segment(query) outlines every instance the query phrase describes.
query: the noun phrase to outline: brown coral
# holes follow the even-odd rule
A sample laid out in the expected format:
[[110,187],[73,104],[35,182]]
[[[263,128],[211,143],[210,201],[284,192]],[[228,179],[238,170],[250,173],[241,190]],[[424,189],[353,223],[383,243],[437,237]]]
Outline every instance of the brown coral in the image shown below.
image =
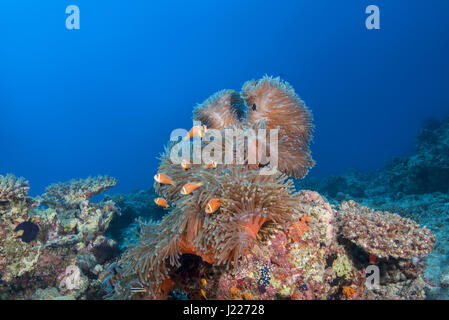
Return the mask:
[[361,206],[357,203],[352,201],[342,203],[339,207],[339,223],[341,235],[362,248],[367,252],[376,256],[385,258],[390,257],[397,258],[410,259],[417,256],[425,256],[430,252],[435,242],[435,236],[425,227],[421,228],[418,224],[411,220],[403,218],[398,215],[377,211]]

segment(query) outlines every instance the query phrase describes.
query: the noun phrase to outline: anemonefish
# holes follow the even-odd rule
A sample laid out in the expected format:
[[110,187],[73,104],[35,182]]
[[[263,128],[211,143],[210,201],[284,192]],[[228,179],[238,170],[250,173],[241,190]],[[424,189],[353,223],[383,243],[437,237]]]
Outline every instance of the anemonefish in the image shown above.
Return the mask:
[[181,162],[181,167],[185,170],[187,170],[191,168],[191,165],[189,161],[185,159],[184,158]]
[[204,136],[207,131],[207,127],[205,126],[195,126],[193,127],[192,127],[188,134],[184,139],[184,140],[188,140],[192,138],[200,138],[204,137]]
[[175,184],[171,178],[166,175],[162,173],[159,173],[154,176],[155,181],[161,184],[166,184],[175,185]]
[[204,290],[202,288],[200,291],[202,296],[203,296],[206,301],[207,299],[207,298]]
[[168,202],[163,198],[159,197],[160,198],[156,198],[154,201],[158,206],[167,208],[170,206],[166,203]]
[[199,182],[201,183],[188,183],[183,186],[181,190],[181,194],[186,195],[190,194],[193,191],[203,185],[203,183]]
[[211,161],[206,164],[204,166],[205,169],[215,168],[217,167],[217,163],[215,161]]
[[219,199],[215,198],[213,199],[211,199],[207,204],[205,210],[205,212],[209,214],[213,213],[218,210],[218,209],[222,203],[224,203],[225,202]]

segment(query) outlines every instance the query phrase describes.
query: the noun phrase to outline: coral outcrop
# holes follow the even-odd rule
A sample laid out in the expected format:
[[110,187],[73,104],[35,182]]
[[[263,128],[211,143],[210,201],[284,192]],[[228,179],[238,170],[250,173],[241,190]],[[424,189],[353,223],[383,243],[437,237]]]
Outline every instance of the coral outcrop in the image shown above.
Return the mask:
[[409,219],[403,218],[396,214],[377,211],[361,206],[353,201],[344,202],[339,205],[339,222],[342,236],[350,240],[366,251],[378,257],[386,258],[391,257],[395,258],[410,259],[425,256],[430,253],[432,248],[435,243],[435,237],[426,227],[422,228],[415,222]]
[[449,158],[449,119],[440,120],[429,120],[421,129],[416,140],[416,154],[406,158],[392,160],[382,169],[372,172],[360,172],[353,170],[322,180],[308,178],[304,180],[295,182],[297,188],[315,190],[326,196],[334,204],[352,199],[367,207],[382,211],[396,212],[402,217],[411,219],[430,229],[436,238],[436,243],[428,256],[424,278],[429,285],[427,289],[427,297],[434,299],[449,299],[449,291],[445,283],[445,277],[449,248],[447,215],[449,199],[447,171]]
[[59,209],[59,208],[68,209],[78,208],[82,202],[89,199],[94,196],[105,192],[116,185],[117,183],[116,179],[106,176],[99,176],[97,177],[90,177],[86,179],[74,180],[62,183],[53,184],[46,188],[46,192],[42,196],[42,203],[52,208]]

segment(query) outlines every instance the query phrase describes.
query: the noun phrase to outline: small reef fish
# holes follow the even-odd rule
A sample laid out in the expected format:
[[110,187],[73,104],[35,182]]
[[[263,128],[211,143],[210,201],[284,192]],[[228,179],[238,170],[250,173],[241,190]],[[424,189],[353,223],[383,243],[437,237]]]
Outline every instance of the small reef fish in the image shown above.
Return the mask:
[[207,285],[207,280],[204,278],[201,279],[201,283],[203,286],[204,287],[208,286]]
[[207,298],[204,290],[202,288],[200,291],[202,296],[203,296],[206,301],[207,299]]
[[161,184],[166,184],[175,185],[175,184],[171,178],[166,175],[162,173],[159,173],[154,176],[155,181]]
[[120,285],[121,275],[121,271],[116,262],[113,262],[105,271],[105,272],[99,279],[102,284],[105,288],[106,292],[109,293],[113,290],[117,290],[117,287],[121,286]]
[[200,182],[201,183],[188,183],[183,186],[181,190],[181,194],[186,195],[190,194],[191,192],[200,187],[204,184]]
[[15,229],[14,230],[17,234],[18,238],[19,236],[23,242],[29,243],[35,240],[40,230],[39,226],[30,221],[26,221],[17,225]]
[[193,127],[192,127],[188,134],[184,139],[184,140],[188,140],[192,138],[200,138],[204,137],[204,136],[207,131],[207,127],[205,126],[195,126]]
[[217,167],[217,163],[214,161],[212,161],[204,165],[204,168],[207,169],[215,168]]
[[158,206],[167,208],[170,206],[166,203],[168,202],[163,198],[159,197],[160,198],[156,198],[154,201]]
[[181,162],[181,167],[185,170],[187,170],[191,168],[191,165],[188,160],[184,159]]
[[138,293],[145,293],[147,290],[144,288],[137,287],[133,287],[131,288],[130,289],[131,293],[135,294]]
[[209,201],[206,206],[205,212],[209,214],[213,213],[219,209],[220,205],[224,203],[224,201],[216,198],[214,198]]

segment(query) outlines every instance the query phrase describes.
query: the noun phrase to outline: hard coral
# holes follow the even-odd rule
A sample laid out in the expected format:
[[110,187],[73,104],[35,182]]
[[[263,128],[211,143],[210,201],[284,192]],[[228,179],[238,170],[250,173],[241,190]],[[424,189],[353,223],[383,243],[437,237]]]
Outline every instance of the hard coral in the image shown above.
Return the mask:
[[107,176],[98,176],[96,177],[90,177],[86,179],[73,180],[63,183],[53,184],[46,188],[46,193],[42,195],[43,203],[48,206],[54,208],[61,208],[72,209],[79,208],[80,204],[85,200],[87,200],[94,196],[106,191],[117,184],[117,179]]
[[16,178],[14,175],[8,174],[5,176],[0,175],[0,202],[4,202],[12,200],[16,200],[23,199],[28,197],[29,185],[28,181],[23,178]]
[[418,224],[411,220],[403,218],[398,215],[372,210],[366,207],[363,207],[353,201],[343,202],[339,207],[339,224],[342,236],[358,245],[367,252],[373,254],[378,257],[388,257],[410,259],[416,256],[425,256],[430,252],[435,242],[435,236],[425,227],[421,228]]

